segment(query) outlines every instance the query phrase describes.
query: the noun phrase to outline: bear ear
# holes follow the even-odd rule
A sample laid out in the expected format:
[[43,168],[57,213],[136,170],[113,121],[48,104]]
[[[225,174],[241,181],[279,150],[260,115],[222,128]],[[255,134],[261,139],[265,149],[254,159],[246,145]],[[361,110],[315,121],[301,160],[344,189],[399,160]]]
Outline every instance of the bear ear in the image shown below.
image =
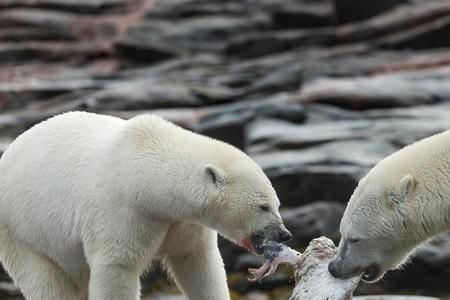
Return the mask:
[[208,181],[214,184],[218,187],[225,185],[226,178],[226,174],[225,171],[218,167],[214,165],[210,164],[207,164],[204,169],[206,177]]
[[391,192],[388,197],[389,203],[393,206],[399,205],[401,203],[405,202],[408,198],[407,196],[411,193],[416,185],[416,181],[413,176],[412,176],[408,174],[402,177],[395,188]]
[[398,190],[400,195],[404,197],[406,197],[414,188],[416,184],[414,177],[408,174],[404,176],[403,176],[399,183]]

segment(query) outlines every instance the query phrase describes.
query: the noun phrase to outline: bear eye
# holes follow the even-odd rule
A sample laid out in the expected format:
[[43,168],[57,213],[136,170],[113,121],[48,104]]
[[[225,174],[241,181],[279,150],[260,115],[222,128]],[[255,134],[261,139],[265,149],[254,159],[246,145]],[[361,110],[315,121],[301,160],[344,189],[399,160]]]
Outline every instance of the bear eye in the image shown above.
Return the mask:
[[261,205],[259,206],[262,211],[267,212],[271,209],[270,208],[269,205],[265,204],[263,205]]
[[356,243],[360,241],[361,240],[354,238],[356,239],[349,239],[349,242],[352,243]]

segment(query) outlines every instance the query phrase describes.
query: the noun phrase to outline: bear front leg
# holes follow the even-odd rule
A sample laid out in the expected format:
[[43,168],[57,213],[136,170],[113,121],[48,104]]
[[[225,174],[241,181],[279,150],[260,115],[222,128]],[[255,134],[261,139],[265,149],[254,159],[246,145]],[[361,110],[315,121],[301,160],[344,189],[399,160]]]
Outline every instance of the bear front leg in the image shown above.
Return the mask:
[[49,259],[28,249],[24,246],[12,241],[3,241],[2,247],[0,247],[0,251],[4,266],[10,275],[14,280],[15,284],[19,287],[27,300],[46,300],[53,299],[76,300],[82,300],[82,293],[75,284],[69,277],[66,272],[55,263]]
[[172,229],[170,234],[171,242],[167,247],[165,259],[177,285],[190,300],[230,300],[225,271],[222,258],[219,251],[217,243],[217,232],[199,225],[191,225],[189,226],[181,226],[175,233]]
[[91,267],[89,286],[89,300],[140,300],[140,291],[139,272],[127,266],[110,264],[93,264]]

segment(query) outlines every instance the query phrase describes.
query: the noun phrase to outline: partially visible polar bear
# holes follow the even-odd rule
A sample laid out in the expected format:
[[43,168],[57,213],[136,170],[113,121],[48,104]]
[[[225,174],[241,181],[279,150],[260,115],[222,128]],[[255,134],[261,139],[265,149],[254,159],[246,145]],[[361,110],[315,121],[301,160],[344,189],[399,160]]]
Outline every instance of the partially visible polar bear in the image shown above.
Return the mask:
[[57,116],[35,126],[16,139],[0,159],[0,260],[28,300],[76,300],[81,299],[100,300],[139,300],[139,275],[157,259],[165,261],[182,291],[192,300],[228,300],[229,296],[223,264],[217,245],[217,232],[252,251],[260,253],[263,239],[285,241],[291,238],[278,213],[279,201],[268,179],[257,165],[246,155],[232,146],[185,130],[156,116],[142,115],[126,121],[113,117],[81,112],[73,112]]
[[407,259],[417,245],[438,234],[450,229],[450,130],[410,145],[396,152],[379,163],[360,181],[349,202],[341,222],[340,230],[342,235],[339,247],[337,258],[329,264],[329,272],[336,277],[345,278],[364,273],[363,279],[370,282],[376,281],[383,277],[386,271],[397,268]]

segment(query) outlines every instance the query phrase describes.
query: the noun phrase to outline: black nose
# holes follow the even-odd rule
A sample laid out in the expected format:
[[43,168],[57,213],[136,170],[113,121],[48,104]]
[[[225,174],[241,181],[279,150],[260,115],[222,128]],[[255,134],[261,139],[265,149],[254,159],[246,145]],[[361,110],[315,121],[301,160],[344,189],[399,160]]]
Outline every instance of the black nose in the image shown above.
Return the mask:
[[281,232],[280,233],[279,238],[279,242],[285,242],[289,241],[292,237],[292,235],[289,231],[285,230]]
[[331,261],[328,265],[328,270],[331,275],[336,278],[340,277],[339,276],[339,274],[335,261]]

